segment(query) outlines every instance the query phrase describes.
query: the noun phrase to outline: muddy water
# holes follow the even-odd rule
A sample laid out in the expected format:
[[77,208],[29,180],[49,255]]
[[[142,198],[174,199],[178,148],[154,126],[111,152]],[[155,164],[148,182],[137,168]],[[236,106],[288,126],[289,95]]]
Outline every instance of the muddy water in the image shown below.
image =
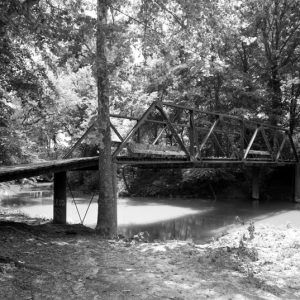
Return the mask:
[[[184,240],[191,239],[198,242],[204,242],[213,237],[221,234],[236,223],[237,216],[243,221],[253,220],[257,223],[264,223],[274,225],[285,225],[289,223],[300,228],[300,210],[298,210],[296,205],[287,201],[283,202],[270,201],[266,203],[262,202],[259,204],[248,201],[222,202],[222,200],[215,202],[204,199],[183,199],[131,198],[118,198],[118,219],[119,233],[129,237],[141,231],[148,231],[152,240],[159,239],[159,240],[174,239]],[[16,193],[5,193],[0,194],[0,208],[8,208],[13,211],[25,213],[31,217],[36,217],[53,218],[53,203],[51,186],[47,185],[40,185],[37,187],[25,187]],[[70,195],[68,198],[67,213],[67,221],[70,223],[79,223],[83,221],[85,226],[95,227],[97,216],[97,194],[92,200],[92,195],[75,196],[75,203]]]

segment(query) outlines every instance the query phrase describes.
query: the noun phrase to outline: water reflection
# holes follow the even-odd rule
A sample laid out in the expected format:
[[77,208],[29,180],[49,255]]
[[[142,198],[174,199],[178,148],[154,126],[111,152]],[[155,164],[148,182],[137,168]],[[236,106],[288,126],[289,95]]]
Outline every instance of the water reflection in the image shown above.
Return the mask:
[[[129,237],[141,231],[148,231],[152,240],[159,239],[159,240],[176,239],[184,240],[191,239],[202,242],[221,232],[228,226],[234,224],[236,215],[243,220],[254,219],[258,222],[267,222],[277,225],[284,224],[290,222],[294,225],[300,227],[300,212],[294,209],[294,204],[286,202],[263,203],[254,208],[250,202],[239,202],[231,203],[213,202],[201,199],[188,200],[186,199],[159,199],[131,198],[118,199],[118,217],[119,233]],[[0,195],[0,208],[4,207],[22,212],[32,217],[36,217],[53,218],[53,202],[51,190],[47,187],[23,190],[15,196]],[[87,213],[88,205],[92,196],[83,196],[75,198],[78,210],[82,219],[86,213],[85,225],[95,228],[97,217],[97,211],[96,196]],[[69,197],[67,209],[67,221],[70,223],[80,223],[80,218],[77,212],[75,205]]]

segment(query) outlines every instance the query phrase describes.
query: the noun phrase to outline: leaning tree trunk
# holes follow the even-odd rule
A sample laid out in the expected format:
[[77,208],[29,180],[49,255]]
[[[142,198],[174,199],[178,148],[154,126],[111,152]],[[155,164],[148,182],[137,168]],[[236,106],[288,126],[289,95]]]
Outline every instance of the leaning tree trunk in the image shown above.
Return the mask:
[[99,188],[98,211],[98,217],[96,229],[100,235],[107,238],[111,238],[116,234],[117,228],[117,207],[115,195],[115,189],[113,177],[114,170],[112,161],[111,152],[110,120],[109,117],[109,82],[108,78],[106,54],[105,50],[106,36],[105,32],[107,23],[107,0],[98,0],[97,13],[97,54],[96,58],[97,70],[98,106],[99,147]]

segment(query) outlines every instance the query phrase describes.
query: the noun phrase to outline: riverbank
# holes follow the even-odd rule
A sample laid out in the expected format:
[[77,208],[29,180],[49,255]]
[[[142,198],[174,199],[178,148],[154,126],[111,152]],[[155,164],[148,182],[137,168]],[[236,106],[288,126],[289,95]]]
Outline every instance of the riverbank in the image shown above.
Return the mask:
[[[91,229],[78,225],[57,226],[43,220],[37,225],[39,220],[29,221],[32,225],[10,221],[0,221],[0,299],[174,299],[300,299],[300,285],[299,281],[300,271],[300,230],[290,226],[272,227],[252,224],[238,225],[223,236],[205,245],[198,245],[191,242],[172,241],[157,243],[146,243],[146,235],[135,238],[105,241],[98,238]],[[0,218],[8,220],[3,213]]]

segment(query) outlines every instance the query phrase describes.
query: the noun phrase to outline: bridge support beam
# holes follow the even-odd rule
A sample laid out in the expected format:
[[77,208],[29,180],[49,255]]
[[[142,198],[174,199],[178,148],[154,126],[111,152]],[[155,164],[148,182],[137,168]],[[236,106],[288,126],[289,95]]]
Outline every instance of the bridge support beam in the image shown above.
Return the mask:
[[296,163],[295,166],[295,173],[294,190],[294,201],[296,202],[300,202],[300,163]]
[[60,172],[58,173],[54,173],[54,198],[53,219],[53,223],[56,224],[66,224],[66,206],[67,202],[66,191],[67,181],[66,172]]
[[259,191],[260,171],[260,168],[258,167],[253,167],[252,170],[251,175],[252,179],[251,177],[252,184],[251,188],[251,196],[252,200],[259,200],[260,196]]

